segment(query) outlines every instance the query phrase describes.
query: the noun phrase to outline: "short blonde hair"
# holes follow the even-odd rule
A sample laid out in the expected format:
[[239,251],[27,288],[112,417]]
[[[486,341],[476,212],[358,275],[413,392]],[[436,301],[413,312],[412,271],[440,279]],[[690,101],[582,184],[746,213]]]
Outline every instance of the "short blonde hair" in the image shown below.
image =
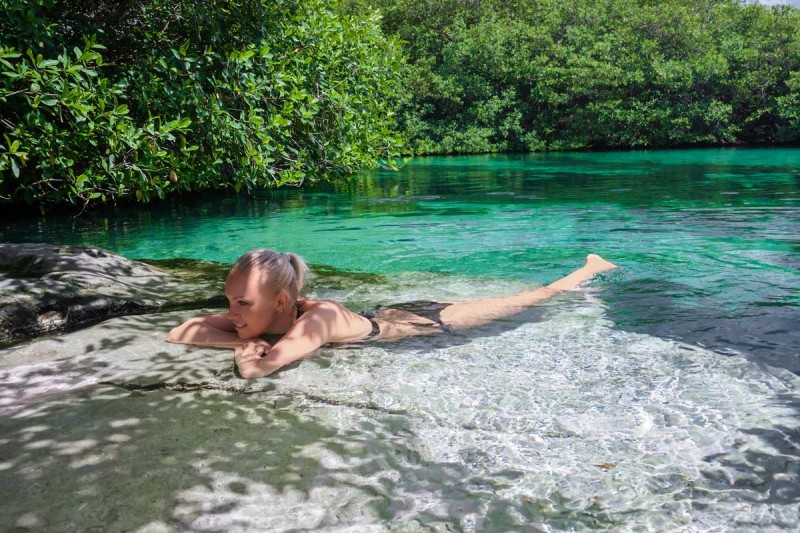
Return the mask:
[[255,268],[267,274],[267,283],[279,290],[283,290],[296,300],[299,296],[309,272],[306,262],[298,255],[291,253],[285,253],[267,249],[257,249],[246,253],[240,257],[232,267],[232,271],[245,273]]

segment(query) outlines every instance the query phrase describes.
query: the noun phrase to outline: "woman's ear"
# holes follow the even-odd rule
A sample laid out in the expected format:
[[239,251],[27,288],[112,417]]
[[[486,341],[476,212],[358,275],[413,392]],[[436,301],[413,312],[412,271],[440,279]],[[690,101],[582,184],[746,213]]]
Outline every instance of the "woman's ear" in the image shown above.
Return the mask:
[[278,310],[281,311],[287,307],[289,303],[289,297],[286,291],[280,291],[276,299],[276,302]]

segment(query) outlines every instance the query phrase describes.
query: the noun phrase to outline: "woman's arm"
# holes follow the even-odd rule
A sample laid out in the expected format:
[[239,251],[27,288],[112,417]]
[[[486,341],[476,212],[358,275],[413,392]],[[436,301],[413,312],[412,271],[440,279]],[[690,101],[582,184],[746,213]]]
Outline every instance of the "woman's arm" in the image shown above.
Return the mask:
[[167,337],[167,342],[202,346],[225,347],[233,348],[242,346],[245,341],[239,338],[231,321],[223,314],[219,314],[202,317],[193,318],[174,328],[170,331]]
[[347,342],[363,337],[371,330],[371,323],[334,302],[320,301],[302,315],[283,337],[270,348],[262,358],[253,353],[259,349],[246,346],[236,352],[237,365],[242,378],[251,379],[269,375],[282,367],[309,355],[328,342]]
[[167,336],[167,342],[204,346],[228,348],[234,348],[235,361],[242,377],[249,377],[257,367],[255,363],[271,350],[271,345],[261,338],[245,339],[238,338],[232,323],[224,315],[220,314],[191,319],[172,329]]

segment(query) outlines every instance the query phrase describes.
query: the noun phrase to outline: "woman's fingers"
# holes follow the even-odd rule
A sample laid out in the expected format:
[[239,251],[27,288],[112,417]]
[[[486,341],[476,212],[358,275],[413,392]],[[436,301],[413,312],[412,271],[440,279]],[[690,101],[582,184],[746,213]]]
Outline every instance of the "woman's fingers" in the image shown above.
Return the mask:
[[254,360],[258,360],[267,354],[271,347],[266,341],[260,340],[246,342],[243,346],[235,350],[235,360],[237,363],[241,363]]
[[259,360],[262,356],[254,355],[249,356],[243,355],[241,356],[235,356],[235,360],[237,364],[246,363],[246,362]]
[[260,359],[263,354],[259,354],[252,350],[248,350],[244,348],[237,348],[235,351],[235,360],[237,364]]

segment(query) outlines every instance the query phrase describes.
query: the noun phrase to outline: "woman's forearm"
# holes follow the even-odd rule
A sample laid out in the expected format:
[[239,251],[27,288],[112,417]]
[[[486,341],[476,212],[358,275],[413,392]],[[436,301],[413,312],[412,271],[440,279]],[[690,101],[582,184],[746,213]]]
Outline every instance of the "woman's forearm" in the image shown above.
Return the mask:
[[202,346],[225,347],[234,348],[242,345],[244,341],[235,333],[221,330],[210,325],[202,319],[192,319],[171,330],[167,337],[168,342]]

